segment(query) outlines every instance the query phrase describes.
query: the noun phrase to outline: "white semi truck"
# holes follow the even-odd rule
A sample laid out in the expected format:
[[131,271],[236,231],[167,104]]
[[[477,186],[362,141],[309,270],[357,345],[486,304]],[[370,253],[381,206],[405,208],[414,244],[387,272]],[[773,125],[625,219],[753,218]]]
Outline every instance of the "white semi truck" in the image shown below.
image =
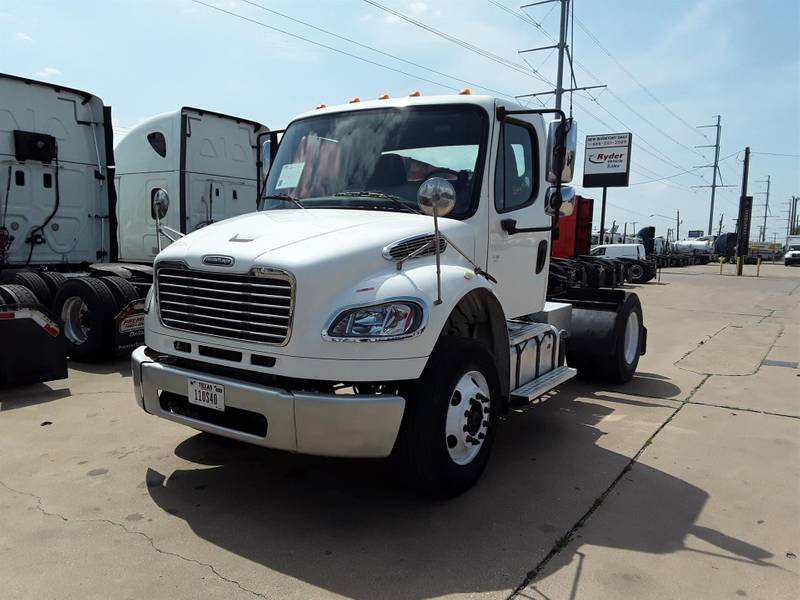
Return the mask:
[[67,376],[65,354],[80,360],[99,360],[131,350],[142,343],[143,299],[152,281],[152,260],[159,248],[151,206],[151,189],[169,189],[176,204],[167,214],[165,224],[180,232],[191,231],[207,223],[255,209],[262,147],[273,137],[260,123],[189,107],[146,121],[129,132],[116,148],[116,173],[110,108],[92,93],[0,73],[0,337],[21,337],[20,345],[0,344],[0,387]]
[[[568,290],[558,302],[546,302],[551,234],[560,214],[572,209],[572,192],[560,183],[572,179],[576,126],[559,111],[530,110],[492,97],[459,95],[377,100],[319,109],[299,116],[285,130],[267,178],[260,211],[209,225],[175,242],[156,256],[154,285],[145,303],[145,345],[132,352],[135,400],[147,413],[221,436],[291,452],[344,457],[401,457],[420,486],[445,497],[463,492],[477,481],[487,462],[500,415],[514,402],[529,402],[579,373],[620,382],[629,381],[647,344],[638,296],[618,290]],[[168,193],[154,194],[153,214],[162,214]],[[555,114],[561,118],[548,127],[544,117]]]

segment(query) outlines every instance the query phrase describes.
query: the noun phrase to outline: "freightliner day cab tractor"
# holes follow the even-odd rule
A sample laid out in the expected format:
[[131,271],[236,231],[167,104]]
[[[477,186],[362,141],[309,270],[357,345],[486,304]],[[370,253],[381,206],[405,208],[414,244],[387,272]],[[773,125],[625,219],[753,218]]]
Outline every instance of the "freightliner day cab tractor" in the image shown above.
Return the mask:
[[[546,302],[551,234],[561,212],[569,212],[573,195],[560,182],[572,179],[576,126],[559,111],[529,110],[494,98],[466,95],[382,99],[319,109],[296,118],[284,132],[267,177],[260,211],[209,225],[174,242],[155,258],[155,284],[146,300],[145,345],[132,352],[135,401],[149,414],[211,433],[267,447],[308,454],[347,457],[399,457],[421,487],[442,497],[461,493],[477,481],[488,460],[500,416],[513,403],[531,401],[579,373],[623,383],[632,377],[647,340],[638,296],[619,290],[567,290],[559,302]],[[162,215],[167,193],[155,194],[153,212]],[[560,121],[546,125],[553,113]]]
[[0,285],[0,338],[21,340],[17,345],[0,344],[0,387],[66,377],[66,354],[77,360],[99,360],[126,352],[143,343],[143,299],[152,281],[152,260],[158,250],[150,198],[152,189],[163,188],[172,193],[176,205],[164,225],[180,232],[191,231],[207,223],[254,210],[258,198],[256,191],[262,141],[270,137],[262,124],[189,107],[157,117],[134,128],[116,147],[116,177],[110,109],[95,94],[0,73]]

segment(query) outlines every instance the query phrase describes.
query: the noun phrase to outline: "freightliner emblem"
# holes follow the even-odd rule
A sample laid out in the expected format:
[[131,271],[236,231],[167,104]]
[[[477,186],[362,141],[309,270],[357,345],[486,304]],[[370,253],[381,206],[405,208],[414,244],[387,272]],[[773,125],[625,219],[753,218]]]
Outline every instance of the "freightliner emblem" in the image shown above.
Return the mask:
[[213,255],[208,255],[203,257],[202,262],[207,265],[222,266],[231,266],[234,264],[234,260],[231,256]]

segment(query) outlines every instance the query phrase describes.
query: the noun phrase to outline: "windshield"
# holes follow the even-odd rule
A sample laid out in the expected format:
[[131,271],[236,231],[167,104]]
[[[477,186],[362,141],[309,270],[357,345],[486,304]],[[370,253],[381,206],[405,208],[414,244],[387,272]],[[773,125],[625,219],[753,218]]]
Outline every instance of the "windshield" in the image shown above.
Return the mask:
[[606,251],[606,248],[602,247],[598,247],[591,250],[590,255],[596,256],[599,255],[605,255]]
[[448,179],[456,191],[456,205],[448,217],[462,219],[475,213],[487,126],[485,112],[475,106],[424,107],[394,108],[356,111],[307,118],[295,122],[286,130],[269,173],[260,206],[261,210],[296,207],[288,198],[299,200],[304,208],[336,208],[382,210],[417,210],[417,190],[425,180],[433,176]]
[[789,251],[800,251],[800,245],[792,245],[789,247]]

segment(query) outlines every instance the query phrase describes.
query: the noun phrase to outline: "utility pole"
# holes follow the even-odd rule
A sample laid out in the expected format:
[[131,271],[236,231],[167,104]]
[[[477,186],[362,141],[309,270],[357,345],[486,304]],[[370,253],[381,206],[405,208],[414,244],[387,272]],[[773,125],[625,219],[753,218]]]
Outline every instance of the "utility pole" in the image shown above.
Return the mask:
[[720,216],[719,224],[718,229],[718,234],[716,235],[720,236],[722,232],[722,227],[724,215],[724,213],[723,212]]
[[799,200],[800,202],[800,197],[792,196],[792,198],[789,202],[789,215],[787,221],[787,236],[794,235],[797,224],[797,205]]
[[680,240],[680,223],[681,225],[680,216],[680,212],[681,211],[677,210],[676,227],[676,241]]
[[757,192],[760,193],[766,193],[766,198],[764,208],[763,224],[761,228],[761,231],[759,239],[760,242],[765,242],[766,236],[766,232],[767,218],[769,209],[770,187],[770,175],[767,175],[766,180],[761,180],[756,183],[766,183],[767,185],[766,192]]
[[743,240],[743,236],[749,235],[743,226],[742,219],[747,216],[744,214],[745,204],[747,201],[747,189],[749,172],[750,150],[749,145],[745,150],[743,169],[741,194],[739,208],[739,217],[737,221],[737,276],[742,276],[743,261],[743,257],[738,249],[747,246],[747,239]]
[[708,228],[708,233],[711,234],[713,224],[715,195],[716,189],[720,187],[735,187],[730,185],[717,184],[717,179],[718,173],[721,182],[721,174],[719,171],[719,161],[721,130],[721,115],[716,115],[716,124],[698,126],[698,128],[716,128],[716,139],[715,144],[700,145],[696,148],[715,148],[714,164],[710,165],[704,165],[694,167],[696,168],[713,168],[712,179],[712,184],[703,186],[691,186],[694,188],[711,188],[711,198]]
[[565,56],[569,62],[570,77],[571,81],[575,81],[571,50],[568,44],[570,0],[541,0],[520,6],[520,10],[554,2],[560,2],[560,21],[559,40],[557,44],[534,48],[519,50],[518,54],[554,49],[558,49],[558,62],[555,89],[550,91],[518,95],[515,99],[530,98],[551,94],[555,94],[555,109],[562,109],[562,97],[565,92],[570,92],[608,87],[604,85],[597,85],[577,87],[570,86],[565,89],[563,81],[564,75],[564,62]]

